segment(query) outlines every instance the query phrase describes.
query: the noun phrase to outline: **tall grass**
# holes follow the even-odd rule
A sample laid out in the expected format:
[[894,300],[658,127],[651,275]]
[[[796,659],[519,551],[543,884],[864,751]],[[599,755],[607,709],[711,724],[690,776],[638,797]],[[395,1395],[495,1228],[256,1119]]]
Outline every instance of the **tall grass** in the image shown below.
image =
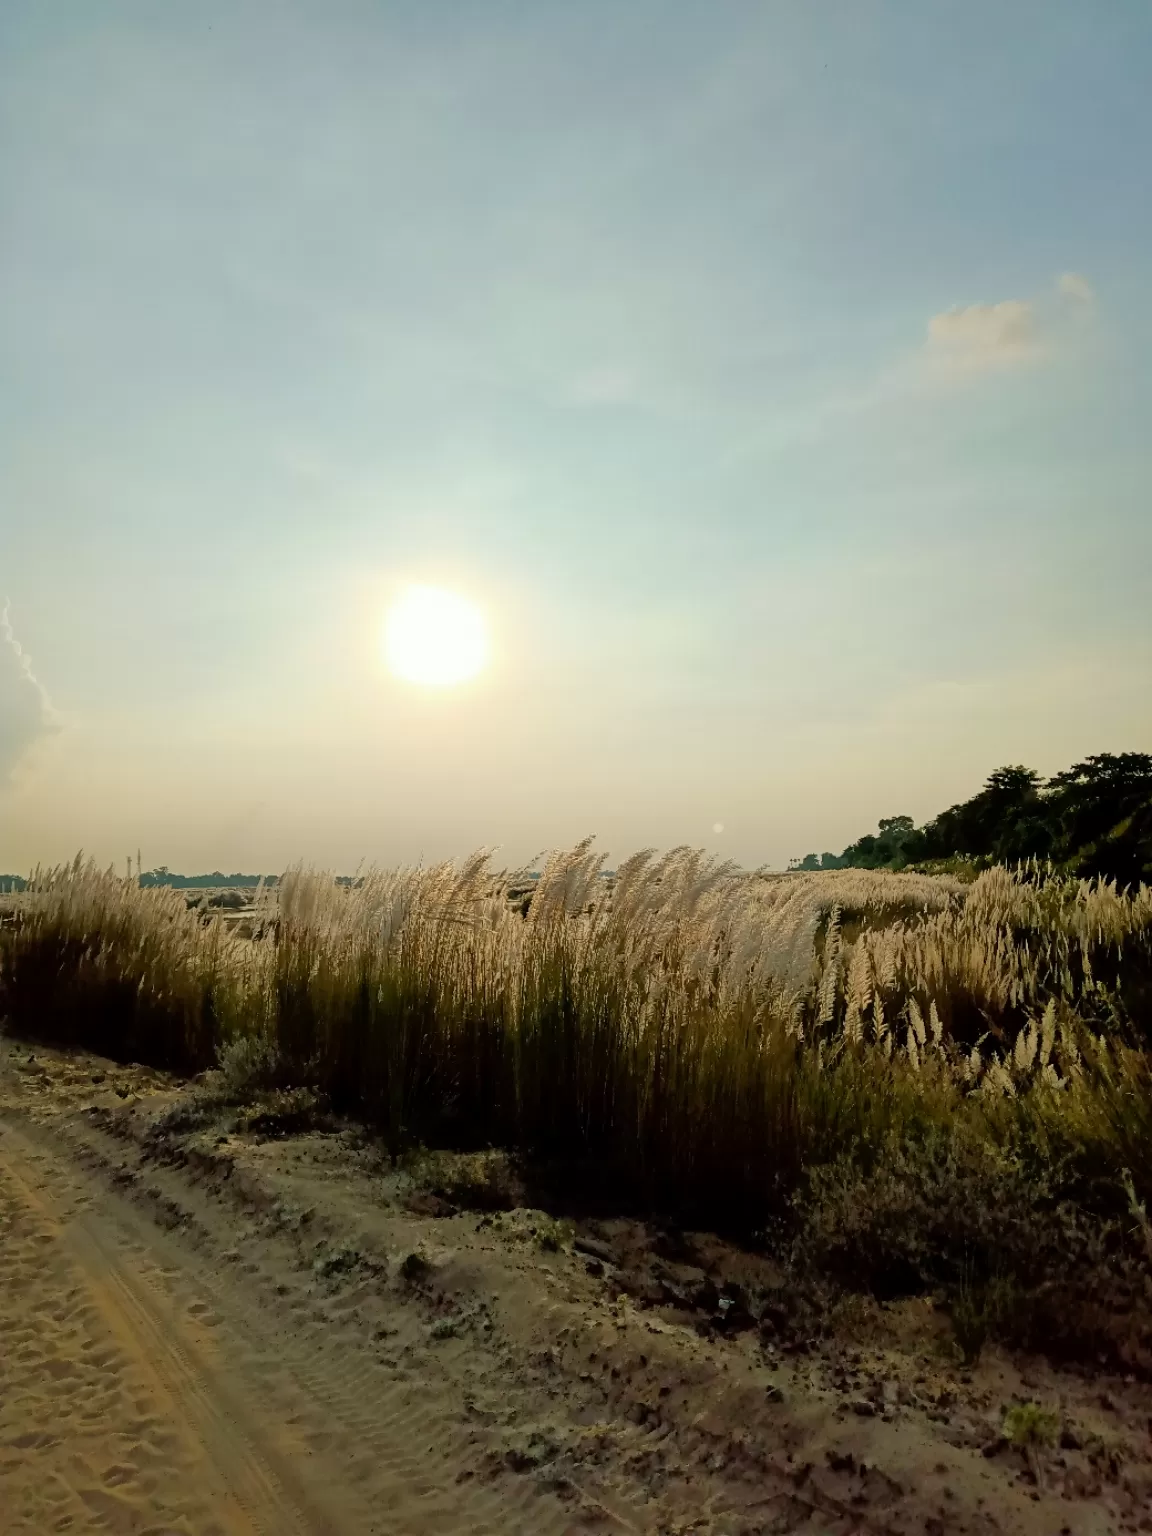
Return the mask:
[[1152,963],[1152,892],[1061,879],[1038,869],[988,871],[970,885],[945,877],[852,870],[786,876],[750,875],[687,849],[632,857],[605,879],[601,858],[586,843],[548,860],[525,913],[510,895],[526,886],[525,872],[495,872],[482,854],[457,865],[371,871],[352,887],[299,867],[281,879],[275,925],[251,941],[186,908],[178,892],[140,888],[84,862],[37,874],[0,937],[0,1010],[16,1029],[190,1072],[208,1066],[234,1037],[261,1037],[275,1049],[283,1082],[309,1085],[379,1127],[394,1152],[417,1140],[516,1146],[549,1163],[660,1203],[753,1222],[783,1207],[810,1169],[849,1159],[865,1176],[901,1145],[962,1124],[993,1146],[1077,1159],[1104,1178],[1130,1167],[1140,1195],[1152,1193],[1152,1120],[1145,1009]]
[[34,874],[29,890],[12,903],[0,932],[0,1014],[31,1034],[84,1047],[124,1060],[137,1060],[177,1070],[194,1071],[213,1060],[225,1017],[233,1030],[242,1027],[252,1003],[250,965],[219,924],[201,925],[187,912],[183,895],[167,889],[142,889],[77,858],[73,864]]

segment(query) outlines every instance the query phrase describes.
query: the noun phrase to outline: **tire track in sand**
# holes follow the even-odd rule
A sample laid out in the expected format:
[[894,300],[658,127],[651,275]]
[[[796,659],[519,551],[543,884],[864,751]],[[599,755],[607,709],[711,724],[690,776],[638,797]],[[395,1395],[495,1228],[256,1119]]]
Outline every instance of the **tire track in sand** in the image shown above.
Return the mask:
[[77,1530],[87,1525],[127,1532],[184,1529],[234,1536],[274,1536],[338,1530],[300,1487],[289,1466],[266,1444],[245,1412],[187,1339],[176,1314],[162,1309],[157,1296],[131,1272],[89,1219],[64,1219],[44,1186],[40,1154],[7,1124],[0,1139],[0,1323],[6,1344],[0,1362],[0,1489],[14,1530]]
[[[574,1505],[519,1476],[487,1484],[451,1382],[393,1380],[367,1353],[341,1347],[268,1291],[261,1275],[245,1278],[144,1217],[125,1194],[121,1168],[94,1143],[101,1140],[82,1125],[48,1127],[8,1117],[0,1121],[0,1208],[15,1203],[23,1227],[35,1226],[40,1247],[27,1250],[27,1274],[42,1266],[45,1251],[68,1273],[55,1283],[57,1313],[83,1311],[103,1344],[85,1356],[102,1365],[104,1421],[130,1429],[139,1399],[150,1436],[164,1439],[164,1488],[155,1477],[119,1492],[125,1506],[115,1518],[103,1519],[88,1499],[72,1497],[80,1521],[56,1526],[40,1513],[12,1531],[110,1529],[141,1536],[254,1536],[258,1533],[340,1532],[342,1536],[573,1536],[578,1532],[636,1530],[631,1521],[590,1489]],[[11,1310],[42,1357],[76,1355],[76,1340],[46,1346],[43,1317],[26,1318],[18,1296]],[[0,1411],[0,1509],[18,1485],[18,1472],[4,1460],[4,1415]],[[56,1475],[62,1449],[58,1443],[36,1450],[40,1486]],[[0,1230],[0,1340],[6,1333],[5,1293],[10,1278]],[[64,1475],[75,1496],[79,1477],[90,1493],[100,1479],[86,1472]],[[131,1458],[104,1449],[97,1461],[122,1466]]]

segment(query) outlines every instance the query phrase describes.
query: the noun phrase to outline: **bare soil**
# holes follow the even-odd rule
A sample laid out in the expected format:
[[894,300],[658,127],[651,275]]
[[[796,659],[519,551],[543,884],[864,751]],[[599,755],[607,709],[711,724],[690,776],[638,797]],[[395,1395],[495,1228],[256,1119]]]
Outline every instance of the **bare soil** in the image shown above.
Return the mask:
[[[210,1104],[203,1084],[183,1085],[149,1070],[0,1040],[0,1530],[5,1532],[242,1533],[717,1533],[1100,1533],[1152,1529],[1152,1387],[1135,1379],[1074,1374],[990,1348],[970,1371],[958,1363],[947,1318],[928,1301],[843,1304],[805,1329],[750,1317],[740,1298],[783,1281],[768,1262],[699,1232],[673,1235],[623,1219],[562,1226],[537,1209],[471,1209],[419,1169],[397,1169],[357,1127]],[[1047,1444],[1020,1448],[1002,1437],[1007,1409],[1024,1401],[1052,1410],[1060,1430]]]

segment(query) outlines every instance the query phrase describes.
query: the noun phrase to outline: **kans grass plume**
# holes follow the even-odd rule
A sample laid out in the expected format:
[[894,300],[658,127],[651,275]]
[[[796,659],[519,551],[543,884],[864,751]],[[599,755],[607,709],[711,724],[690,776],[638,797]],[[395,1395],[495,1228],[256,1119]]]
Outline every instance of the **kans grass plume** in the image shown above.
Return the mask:
[[247,1037],[267,1045],[284,1086],[308,1086],[379,1128],[394,1153],[417,1141],[470,1146],[502,1144],[659,1202],[761,1217],[787,1201],[811,1168],[849,1158],[863,1166],[926,1127],[969,1125],[1000,1146],[1027,1134],[1071,1145],[1105,1170],[1133,1169],[1139,1196],[1148,1197],[1152,1144],[1146,1032],[1152,995],[1152,891],[1061,878],[1039,868],[991,869],[969,885],[948,877],[855,870],[779,875],[744,872],[690,849],[634,855],[611,874],[588,842],[549,858],[540,875],[494,870],[483,852],[459,864],[368,871],[351,884],[298,866],[259,899],[268,920],[249,938],[162,888],[145,889],[83,861],[37,874],[0,933],[0,1011],[15,1029],[190,1073],[211,1066],[222,1048]]

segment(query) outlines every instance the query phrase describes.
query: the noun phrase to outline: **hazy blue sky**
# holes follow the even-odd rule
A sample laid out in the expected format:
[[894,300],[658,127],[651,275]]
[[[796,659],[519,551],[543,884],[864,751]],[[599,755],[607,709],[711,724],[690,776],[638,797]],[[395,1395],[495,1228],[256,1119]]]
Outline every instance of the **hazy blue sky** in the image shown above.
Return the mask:
[[[592,832],[613,852],[688,841],[755,864],[843,844],[887,813],[931,815],[1013,760],[1050,772],[1093,750],[1152,749],[1152,7],[1142,0],[1089,3],[547,3],[6,3],[0,9],[0,601],[0,869],[87,850],[179,867],[277,868],[296,856],[338,865],[448,854],[491,842],[511,861]],[[432,696],[393,680],[379,663],[376,631],[389,600],[409,580],[446,584],[482,604],[493,628],[494,662],[479,681]]]

